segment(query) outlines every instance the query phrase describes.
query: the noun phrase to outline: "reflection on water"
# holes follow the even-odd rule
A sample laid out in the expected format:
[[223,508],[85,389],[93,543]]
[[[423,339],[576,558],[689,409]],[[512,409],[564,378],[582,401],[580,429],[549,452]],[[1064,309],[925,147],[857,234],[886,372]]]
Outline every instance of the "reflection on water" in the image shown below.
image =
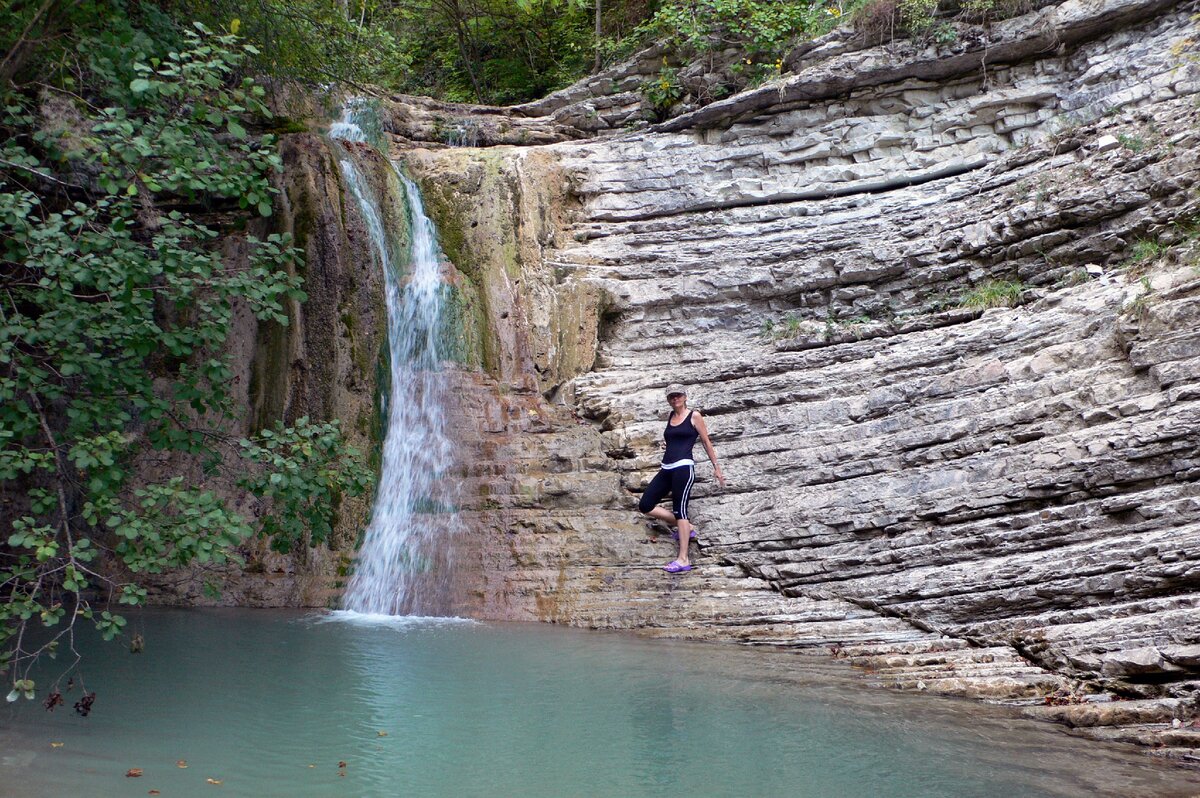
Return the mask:
[[[972,703],[895,694],[862,686],[853,675],[824,660],[727,647],[672,643],[544,626],[488,625],[457,619],[373,618],[353,615],[309,616],[273,611],[149,611],[142,620],[147,652],[134,657],[114,646],[89,645],[87,685],[98,693],[94,715],[85,719],[25,702],[0,709],[0,796],[142,796],[154,788],[166,796],[215,795],[207,779],[221,780],[221,795],[256,796],[665,796],[669,795],[908,796],[995,796],[1190,795],[1200,790],[1200,780],[1137,752],[1075,740],[1055,727],[1010,719],[1002,711]],[[131,766],[144,770],[141,779],[124,778]]]

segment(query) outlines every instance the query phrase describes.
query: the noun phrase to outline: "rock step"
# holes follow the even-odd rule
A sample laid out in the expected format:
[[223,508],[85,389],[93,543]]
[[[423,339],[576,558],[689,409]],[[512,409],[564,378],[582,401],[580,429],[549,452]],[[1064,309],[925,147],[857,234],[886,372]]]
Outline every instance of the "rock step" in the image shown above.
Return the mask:
[[1171,698],[1139,700],[1115,700],[1104,702],[1091,702],[1053,706],[1040,706],[1023,708],[1022,713],[1029,717],[1057,722],[1073,728],[1143,726],[1147,724],[1163,724],[1165,728],[1169,728],[1173,720],[1190,720],[1197,708],[1194,702]]

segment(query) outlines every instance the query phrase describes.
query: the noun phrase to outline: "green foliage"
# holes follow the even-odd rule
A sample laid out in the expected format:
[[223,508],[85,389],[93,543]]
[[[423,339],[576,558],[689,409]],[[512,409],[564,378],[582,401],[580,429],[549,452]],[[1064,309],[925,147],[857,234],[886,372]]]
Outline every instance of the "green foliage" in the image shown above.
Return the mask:
[[660,121],[666,118],[670,108],[682,99],[685,93],[678,79],[678,70],[664,65],[656,78],[645,83],[642,88],[642,96],[654,111]]
[[1167,248],[1156,239],[1140,239],[1135,241],[1129,255],[1129,259],[1134,263],[1144,263],[1158,258],[1162,256]]
[[804,34],[818,35],[828,29],[828,21],[838,15],[826,12],[824,3],[800,2],[793,0],[675,0],[665,2],[641,30],[651,38],[662,40],[676,49],[691,54],[702,54],[734,47],[742,51],[753,61],[759,56],[768,56],[772,62],[782,55],[793,38]]
[[1138,136],[1125,133],[1119,133],[1116,138],[1124,148],[1134,153],[1139,153],[1146,149],[1148,145],[1144,138]]
[[1128,275],[1134,277],[1142,275],[1147,272],[1156,261],[1165,256],[1170,248],[1162,243],[1156,238],[1142,238],[1134,241],[1125,260],[1120,264],[1120,268]]
[[332,513],[343,493],[359,495],[369,487],[371,478],[369,470],[363,467],[358,451],[343,445],[338,421],[312,425],[307,417],[301,417],[290,429],[279,423],[274,430],[264,430],[253,440],[241,440],[240,445],[245,459],[263,466],[258,472],[242,480],[241,484],[254,495],[270,501],[276,511],[264,517],[260,533],[269,538],[276,551],[286,552],[297,546],[308,546],[326,542],[333,529]]
[[995,21],[1006,19],[1026,13],[1032,10],[1036,4],[1031,0],[966,0],[961,5],[961,17],[967,21],[986,24]]
[[[200,26],[153,36],[125,21],[75,28],[69,51],[26,56],[20,74],[42,71],[33,87],[14,86],[0,96],[0,435],[0,489],[17,498],[0,551],[0,673],[12,673],[17,695],[32,695],[29,667],[43,654],[51,656],[78,619],[91,621],[108,640],[121,634],[126,620],[99,604],[140,604],[146,597],[137,575],[237,559],[236,547],[254,530],[204,483],[227,467],[221,451],[239,452],[225,431],[230,423],[232,372],[223,351],[237,303],[262,319],[287,324],[283,301],[304,298],[296,276],[300,255],[286,235],[235,235],[234,229],[272,212],[271,172],[281,167],[272,138],[250,132],[266,115],[262,88],[238,73],[255,50]],[[302,537],[292,513],[311,523],[335,492],[358,493],[365,487],[334,425],[307,425],[272,433],[289,444],[281,457],[265,460],[254,446],[244,449],[252,474],[287,473],[289,483],[259,494],[291,543]],[[239,238],[245,258],[229,263],[220,256],[221,233]],[[167,466],[133,481],[132,466],[152,456]],[[30,625],[59,629],[47,634],[28,634]],[[327,519],[313,537],[327,536]],[[312,479],[316,487],[292,483]]]
[[774,341],[797,338],[803,330],[803,321],[798,315],[789,314],[781,320],[767,319],[762,323],[759,334],[763,338],[770,341]]
[[961,4],[942,0],[866,0],[857,4],[852,13],[855,28],[871,43],[884,43],[900,37],[911,37],[921,44],[951,44],[957,37],[956,29],[945,20],[952,18],[966,22],[986,24],[1026,13],[1034,7],[1032,0],[964,0]]
[[[778,77],[785,71],[784,58],[797,41],[825,34],[840,21],[843,13],[841,2],[831,3],[824,0],[670,0],[661,4],[652,17],[636,29],[635,34],[627,39],[627,44],[647,44],[655,40],[664,44],[671,50],[658,77],[644,84],[642,92],[647,107],[661,120],[673,104],[685,99],[703,104],[750,86],[756,86]],[[706,62],[709,75],[705,81],[682,85],[677,70],[669,67],[668,63],[692,63],[697,61]],[[731,52],[738,54],[732,61],[729,57]]]
[[403,80],[408,71],[410,55],[400,47],[395,28],[398,6],[376,0],[250,0],[181,0],[171,11],[177,19],[200,20],[211,28],[236,33],[255,45],[249,65],[259,72],[279,81],[293,81],[307,86],[335,82],[393,85]]
[[985,309],[999,307],[1013,307],[1020,304],[1022,296],[1027,287],[1020,281],[988,280],[964,295],[960,301],[960,307],[969,308]]
[[936,17],[938,9],[938,0],[899,0],[897,6],[901,19],[905,21],[905,27],[910,33],[918,35],[931,30],[936,24]]
[[953,31],[939,22],[939,0],[867,0],[854,11],[853,17],[856,28],[872,43],[886,42],[898,37],[907,36],[924,41],[946,40],[951,38]]
[[593,63],[595,49],[590,0],[478,0],[467,4],[456,0],[411,0],[392,5],[391,28],[410,67],[396,87],[401,91],[466,102],[513,103],[538,98],[583,76]]

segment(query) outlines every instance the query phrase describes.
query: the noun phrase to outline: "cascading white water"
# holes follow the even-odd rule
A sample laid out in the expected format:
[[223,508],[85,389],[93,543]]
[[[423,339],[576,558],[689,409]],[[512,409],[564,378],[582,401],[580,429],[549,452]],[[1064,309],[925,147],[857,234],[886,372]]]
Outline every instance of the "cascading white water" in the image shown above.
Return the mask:
[[[441,614],[449,611],[450,537],[456,529],[456,517],[442,477],[453,461],[444,408],[447,388],[440,347],[444,288],[440,275],[440,254],[433,225],[425,213],[417,186],[391,164],[401,186],[410,221],[411,242],[406,275],[394,266],[380,201],[363,178],[351,147],[339,162],[346,182],[360,209],[384,273],[390,369],[383,411],[387,414],[380,478],[368,528],[343,603],[348,610],[372,614]],[[329,133],[346,141],[362,141],[366,138],[351,109]]]
[[363,98],[350,98],[344,103],[340,119],[330,125],[329,138],[353,142],[364,142],[369,139],[363,126],[371,117],[371,109],[367,101]]

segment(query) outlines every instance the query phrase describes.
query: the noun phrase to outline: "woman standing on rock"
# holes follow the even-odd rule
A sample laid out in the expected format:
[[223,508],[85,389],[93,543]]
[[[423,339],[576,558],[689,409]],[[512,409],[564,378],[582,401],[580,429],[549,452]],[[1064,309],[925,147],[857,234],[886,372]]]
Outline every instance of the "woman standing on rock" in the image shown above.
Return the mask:
[[[660,470],[645,490],[639,504],[639,511],[678,528],[673,536],[679,540],[679,557],[664,567],[665,571],[673,574],[692,570],[688,555],[689,541],[697,536],[688,514],[688,505],[695,474],[693,449],[697,439],[701,440],[714,469],[715,476],[721,486],[725,487],[725,480],[709,437],[704,419],[698,411],[688,409],[686,391],[680,386],[672,385],[667,388],[666,397],[672,411],[668,418],[664,436],[666,446]],[[670,492],[672,499],[672,508],[670,512],[656,505]]]

